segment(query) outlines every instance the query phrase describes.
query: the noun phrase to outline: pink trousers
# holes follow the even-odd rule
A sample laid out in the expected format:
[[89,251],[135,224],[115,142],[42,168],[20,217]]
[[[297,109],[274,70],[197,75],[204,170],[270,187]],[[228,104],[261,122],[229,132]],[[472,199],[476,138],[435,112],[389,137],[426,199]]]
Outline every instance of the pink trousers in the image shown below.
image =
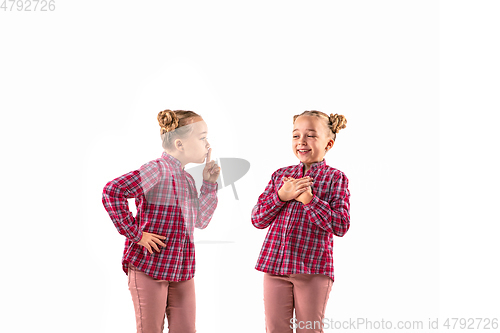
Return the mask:
[[[322,326],[326,306],[332,286],[333,281],[329,276],[318,274],[300,274],[278,275],[264,273],[264,298],[266,333],[292,333],[295,327],[297,333],[310,332],[320,333],[324,332]],[[295,318],[292,314],[295,308]]]
[[194,279],[185,281],[175,282],[154,279],[131,265],[129,265],[128,276],[128,284],[133,300],[136,318],[137,333],[159,333],[163,332],[165,315],[167,316],[169,333],[195,333],[195,315],[196,309]]

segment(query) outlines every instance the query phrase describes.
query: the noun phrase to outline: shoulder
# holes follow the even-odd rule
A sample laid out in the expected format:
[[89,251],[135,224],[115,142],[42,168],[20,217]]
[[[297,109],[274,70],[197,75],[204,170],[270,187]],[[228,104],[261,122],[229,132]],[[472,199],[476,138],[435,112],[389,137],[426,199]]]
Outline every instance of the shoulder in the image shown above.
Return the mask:
[[345,173],[342,171],[338,169],[328,165],[326,165],[324,171],[326,173],[332,176],[333,179],[348,179]]
[[157,159],[152,160],[143,164],[140,168],[141,172],[143,170],[151,170],[160,168],[160,165],[162,165],[161,158],[157,158]]
[[171,173],[171,166],[162,158],[157,158],[145,163],[141,166],[139,170],[141,177],[151,178],[151,177],[163,179],[167,174]]
[[349,180],[344,172],[336,168],[329,166],[325,169],[325,172],[329,174],[328,179],[329,184],[330,182],[330,188],[336,192],[341,191],[347,191],[347,190],[349,186]]
[[288,166],[280,168],[273,172],[272,177],[273,178],[285,176],[289,176],[294,172],[295,172],[298,167],[297,165],[292,165]]

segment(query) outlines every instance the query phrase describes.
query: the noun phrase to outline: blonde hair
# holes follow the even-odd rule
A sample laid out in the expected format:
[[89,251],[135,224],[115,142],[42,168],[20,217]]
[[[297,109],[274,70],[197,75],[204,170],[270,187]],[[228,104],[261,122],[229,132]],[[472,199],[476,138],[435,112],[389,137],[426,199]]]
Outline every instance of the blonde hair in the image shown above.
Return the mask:
[[159,123],[162,143],[162,147],[169,150],[174,148],[173,144],[177,138],[186,138],[193,132],[193,126],[186,126],[193,123],[195,117],[202,117],[193,111],[185,110],[171,110],[167,109],[158,113],[157,119]]
[[345,116],[337,114],[331,114],[329,116],[323,112],[315,110],[311,110],[309,111],[305,111],[298,115],[293,115],[293,123],[295,123],[296,118],[300,116],[306,115],[311,116],[316,116],[325,121],[322,121],[329,130],[329,136],[335,141],[336,137],[336,133],[338,133],[341,129],[346,128],[347,121]]

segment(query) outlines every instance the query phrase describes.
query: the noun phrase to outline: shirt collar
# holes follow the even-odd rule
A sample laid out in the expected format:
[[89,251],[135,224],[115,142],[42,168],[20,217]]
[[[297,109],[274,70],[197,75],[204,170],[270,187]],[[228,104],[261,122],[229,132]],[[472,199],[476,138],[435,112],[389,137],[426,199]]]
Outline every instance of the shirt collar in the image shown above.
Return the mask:
[[[309,170],[308,169],[309,173],[313,173],[325,167],[326,165],[326,161],[324,157],[323,160],[312,164]],[[301,173],[304,169],[305,171],[305,165],[301,160],[300,163],[297,165],[300,167],[299,170]]]
[[174,170],[177,171],[184,171],[184,168],[181,168],[181,163],[178,159],[164,151],[163,150],[161,158],[162,157],[165,161],[166,160],[169,165],[173,166]]

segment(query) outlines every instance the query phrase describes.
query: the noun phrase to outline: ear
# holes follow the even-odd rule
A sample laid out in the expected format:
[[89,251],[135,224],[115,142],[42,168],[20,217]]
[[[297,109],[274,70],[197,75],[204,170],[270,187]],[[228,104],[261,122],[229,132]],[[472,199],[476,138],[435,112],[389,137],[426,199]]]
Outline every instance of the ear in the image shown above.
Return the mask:
[[329,140],[325,149],[326,151],[330,150],[333,146],[335,141],[333,139],[329,139]]
[[176,139],[174,142],[174,146],[176,150],[182,151],[184,150],[183,148],[182,141],[180,139]]

